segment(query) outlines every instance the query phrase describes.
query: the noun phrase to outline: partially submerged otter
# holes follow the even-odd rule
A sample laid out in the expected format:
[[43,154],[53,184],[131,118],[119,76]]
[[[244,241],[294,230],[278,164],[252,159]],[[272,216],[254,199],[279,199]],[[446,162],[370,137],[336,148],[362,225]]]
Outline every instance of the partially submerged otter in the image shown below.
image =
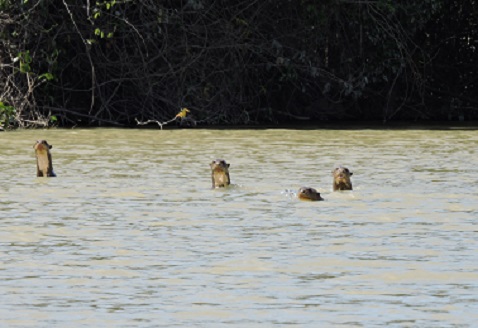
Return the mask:
[[333,179],[333,191],[342,190],[352,190],[352,185],[350,177],[354,174],[348,170],[350,169],[342,166],[339,166],[332,171]]
[[230,185],[230,183],[229,168],[230,164],[226,163],[226,161],[222,159],[216,159],[210,163],[211,170],[212,184],[212,188],[226,187],[226,186]]
[[319,201],[320,201],[324,200],[316,189],[308,187],[301,187],[298,192],[297,197],[302,200]]
[[46,140],[38,140],[34,145],[35,152],[37,163],[37,177],[57,177],[53,170],[52,157],[50,151],[51,147]]

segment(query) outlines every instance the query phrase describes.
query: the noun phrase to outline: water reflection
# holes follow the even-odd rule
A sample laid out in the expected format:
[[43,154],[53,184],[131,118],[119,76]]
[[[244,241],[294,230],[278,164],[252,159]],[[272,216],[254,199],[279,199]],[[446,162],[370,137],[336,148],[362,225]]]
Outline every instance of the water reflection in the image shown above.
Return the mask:
[[[323,326],[471,326],[477,321],[478,290],[476,217],[478,213],[476,131],[423,130],[138,130],[93,129],[75,130],[21,131],[3,134],[0,167],[4,180],[0,187],[2,224],[0,250],[2,264],[0,289],[5,297],[0,307],[1,323],[10,327],[66,325],[74,326],[241,326],[261,327],[274,325]],[[32,145],[39,137],[51,142],[56,179],[36,178]],[[209,162],[219,156],[230,162],[232,187],[224,189],[210,189]],[[354,190],[333,193],[331,171],[339,163],[353,170]],[[326,200],[322,202],[301,202],[294,197],[299,186],[315,187]]]

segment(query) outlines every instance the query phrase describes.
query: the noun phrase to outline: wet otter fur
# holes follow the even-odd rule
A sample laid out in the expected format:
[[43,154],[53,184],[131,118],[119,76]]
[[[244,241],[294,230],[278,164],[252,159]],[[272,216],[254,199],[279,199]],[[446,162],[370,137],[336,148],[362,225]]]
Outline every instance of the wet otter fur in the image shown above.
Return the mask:
[[226,163],[226,161],[222,159],[216,159],[210,163],[211,171],[212,184],[212,188],[216,188],[225,187],[229,185],[230,185],[230,179],[229,170],[230,164]]
[[348,168],[341,166],[339,166],[332,171],[333,179],[333,191],[342,190],[352,190],[352,183],[350,178],[353,174],[354,173],[350,172]]
[[324,200],[316,189],[308,187],[301,187],[298,192],[297,195],[298,198],[302,200],[317,201],[322,201]]
[[36,159],[37,163],[37,177],[57,177],[53,170],[52,157],[50,151],[51,147],[46,140],[37,140],[33,147],[35,150]]

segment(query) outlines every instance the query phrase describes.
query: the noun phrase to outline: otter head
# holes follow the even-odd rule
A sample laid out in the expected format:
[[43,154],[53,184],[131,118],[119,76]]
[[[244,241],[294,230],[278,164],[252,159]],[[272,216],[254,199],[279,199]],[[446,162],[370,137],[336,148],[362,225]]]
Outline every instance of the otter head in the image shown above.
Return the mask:
[[49,149],[52,149],[52,145],[49,145],[47,141],[45,140],[37,140],[33,147],[34,148],[36,153],[41,152],[39,153],[45,152],[49,152]]
[[229,185],[230,185],[230,181],[229,170],[230,164],[226,163],[226,161],[222,159],[216,159],[210,163],[212,182],[212,187],[214,188],[225,187]]
[[350,177],[354,174],[348,170],[350,169],[342,166],[339,166],[332,171],[333,179],[333,189],[334,191],[339,190],[352,190],[352,185]]
[[324,200],[316,189],[308,187],[301,187],[299,190],[297,195],[299,199],[304,200],[316,201],[320,201]]
[[33,147],[34,148],[37,162],[37,177],[54,177],[57,175],[53,172],[52,157],[50,151],[51,147],[46,140],[37,140]]

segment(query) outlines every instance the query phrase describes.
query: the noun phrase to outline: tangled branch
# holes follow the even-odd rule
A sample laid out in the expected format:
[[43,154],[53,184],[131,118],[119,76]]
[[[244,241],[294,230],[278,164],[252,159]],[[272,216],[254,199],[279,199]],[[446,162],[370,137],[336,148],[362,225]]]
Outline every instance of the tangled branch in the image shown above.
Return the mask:
[[365,119],[397,119],[438,118],[464,114],[476,117],[478,111],[473,101],[477,90],[473,72],[477,60],[472,46],[476,37],[476,3],[438,0],[431,2],[349,1],[235,1],[219,0],[163,1],[143,0],[122,2],[111,0],[78,4],[64,0],[60,2],[31,0],[19,2],[0,2],[0,77],[0,117],[6,117],[7,108],[14,107],[14,113],[8,112],[8,125],[20,127],[60,125],[112,125],[132,126],[153,123],[162,128],[182,105],[195,109],[195,119],[204,124],[253,124],[294,120]]

